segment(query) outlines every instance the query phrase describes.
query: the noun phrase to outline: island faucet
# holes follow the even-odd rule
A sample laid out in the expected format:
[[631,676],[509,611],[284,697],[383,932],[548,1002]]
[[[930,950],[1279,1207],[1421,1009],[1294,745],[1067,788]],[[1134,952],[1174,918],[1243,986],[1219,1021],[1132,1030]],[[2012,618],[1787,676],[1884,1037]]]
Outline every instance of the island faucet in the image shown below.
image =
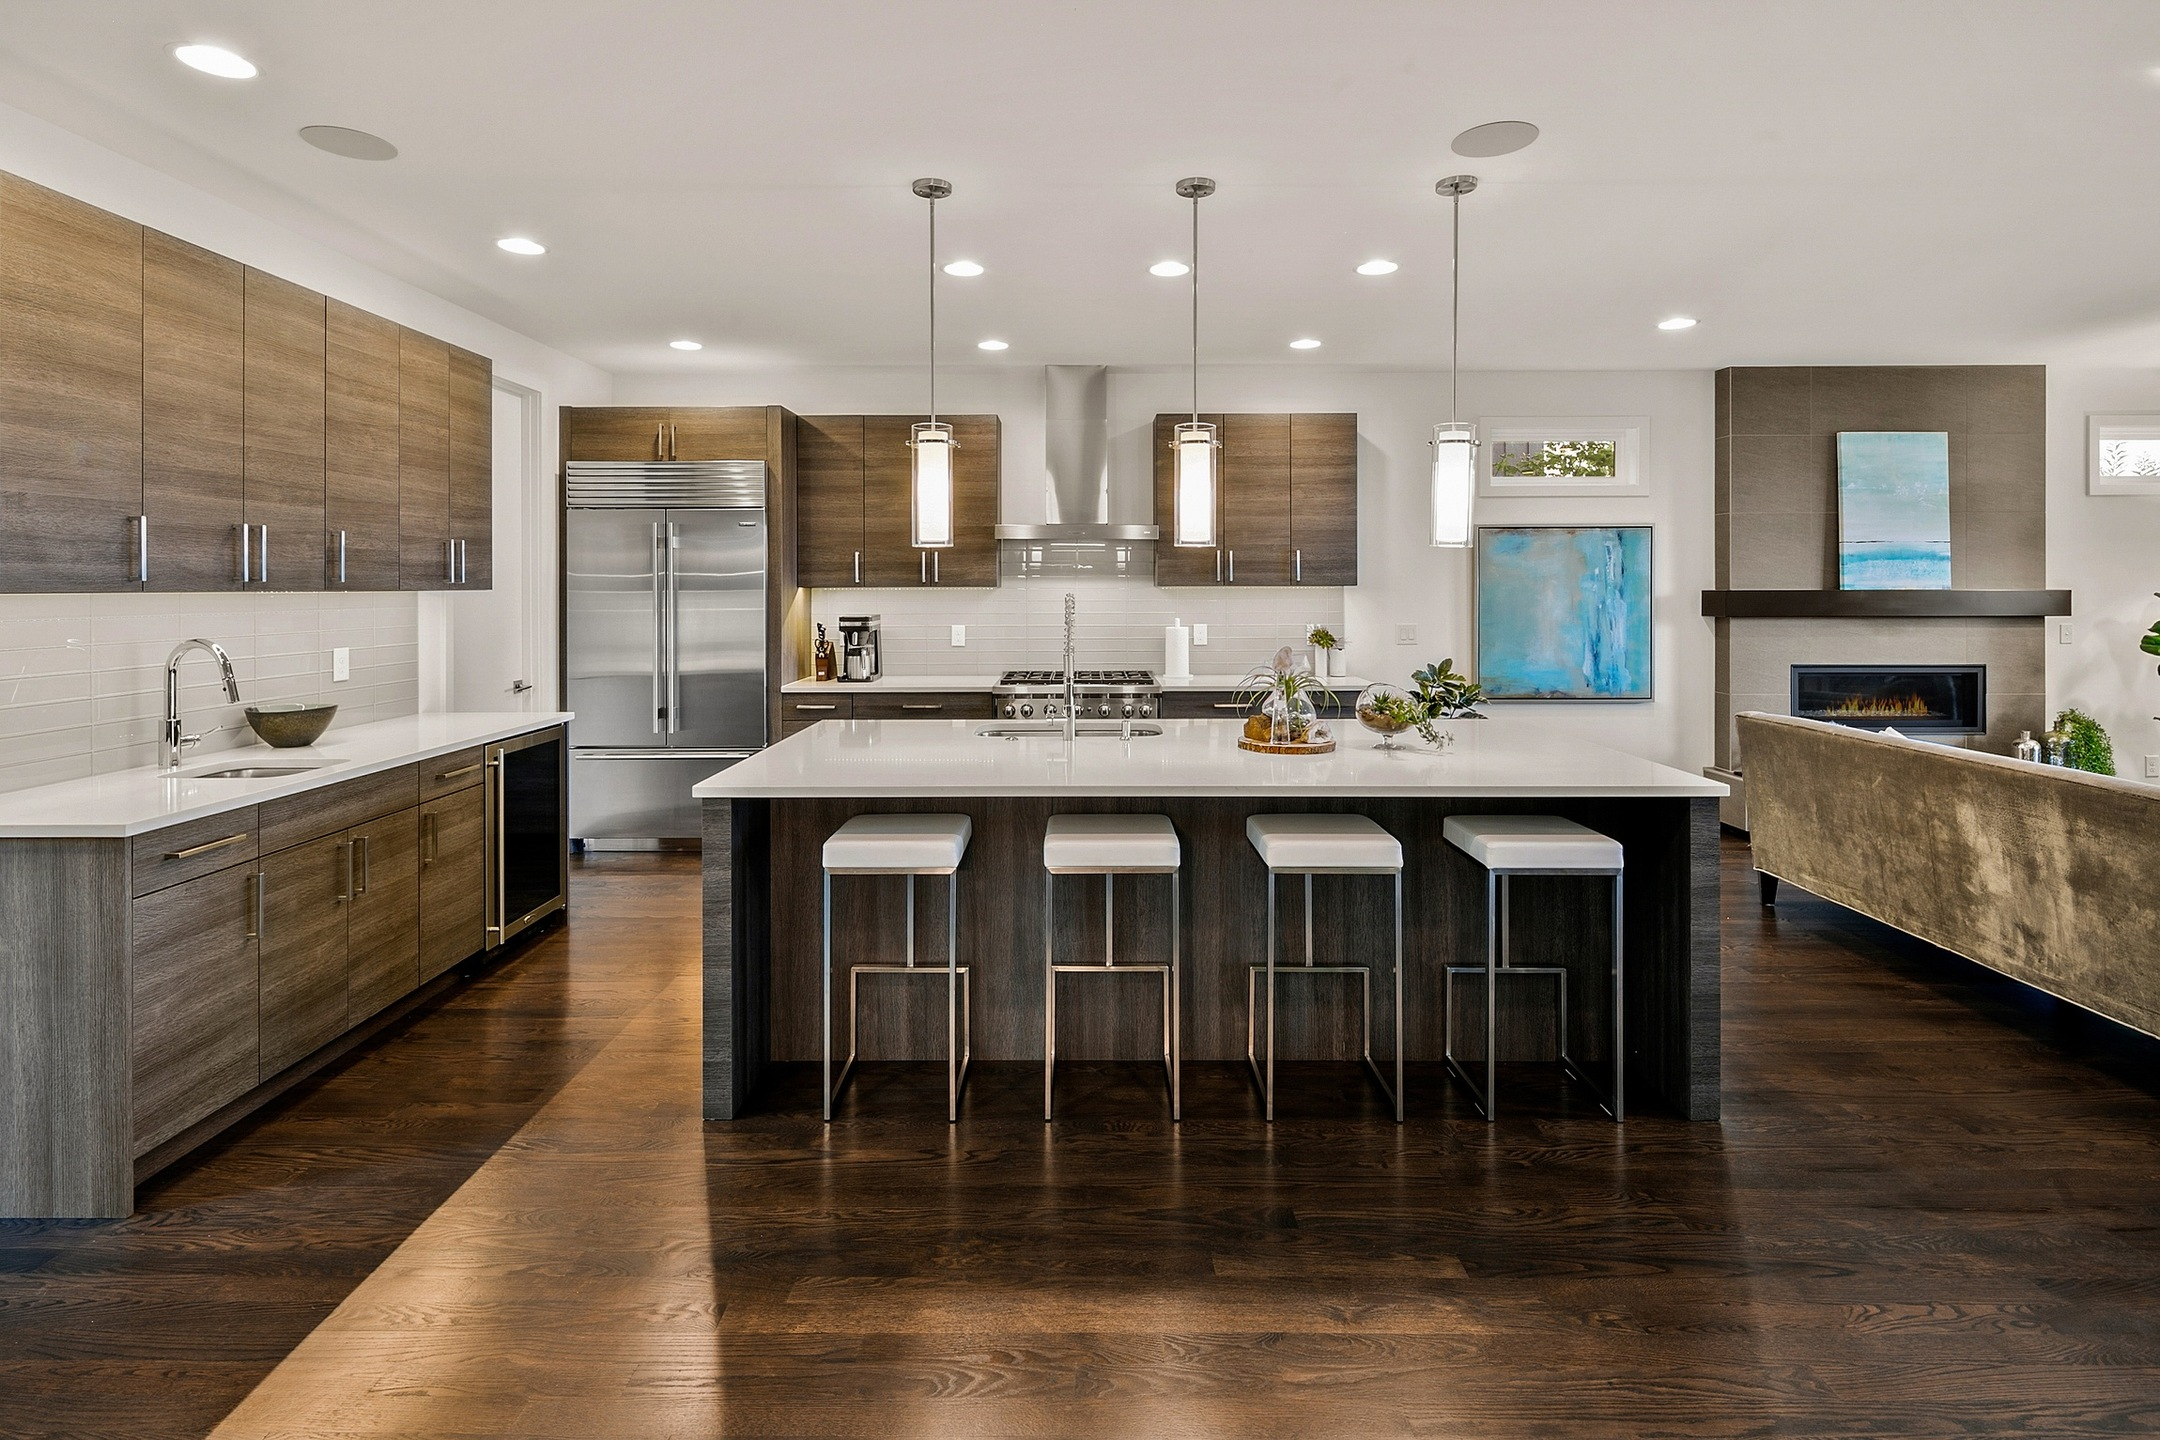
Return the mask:
[[199,649],[211,655],[221,667],[223,685],[229,702],[238,703],[241,697],[229,656],[219,645],[206,639],[192,638],[183,641],[170,653],[165,670],[166,707],[163,731],[164,753],[164,769],[169,772],[179,768],[183,751],[188,746],[199,743],[202,736],[184,734],[180,716],[178,670],[180,662],[189,652]]
[[1064,620],[1063,677],[1065,689],[1064,720],[1064,737],[1069,744],[1077,738],[1076,717],[1076,694],[1074,664],[1076,612],[1076,596],[1068,591],[1064,597]]

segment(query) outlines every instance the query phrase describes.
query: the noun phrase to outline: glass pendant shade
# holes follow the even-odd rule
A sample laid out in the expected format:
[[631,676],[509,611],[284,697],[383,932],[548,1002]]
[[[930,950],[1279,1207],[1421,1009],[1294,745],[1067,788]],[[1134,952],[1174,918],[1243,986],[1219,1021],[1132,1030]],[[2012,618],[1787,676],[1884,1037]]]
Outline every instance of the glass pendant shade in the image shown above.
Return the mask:
[[952,547],[954,543],[953,431],[950,425],[938,422],[913,424],[909,443],[912,451],[911,524],[912,546],[923,549]]
[[1175,426],[1172,444],[1174,455],[1174,547],[1214,547],[1216,543],[1216,426],[1202,422],[1187,422]]
[[1432,546],[1462,548],[1472,544],[1472,516],[1478,443],[1475,427],[1458,421],[1434,426],[1432,474]]

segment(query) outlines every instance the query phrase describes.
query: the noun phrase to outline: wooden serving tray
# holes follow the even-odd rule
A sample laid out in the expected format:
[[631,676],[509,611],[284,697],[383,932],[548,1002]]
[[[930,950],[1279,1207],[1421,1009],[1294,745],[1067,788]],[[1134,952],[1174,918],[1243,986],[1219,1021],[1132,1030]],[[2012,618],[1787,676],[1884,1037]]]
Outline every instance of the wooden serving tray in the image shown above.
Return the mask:
[[1296,755],[1318,755],[1333,752],[1336,748],[1336,742],[1332,739],[1317,743],[1282,743],[1254,740],[1241,735],[1236,742],[1240,749],[1258,753]]

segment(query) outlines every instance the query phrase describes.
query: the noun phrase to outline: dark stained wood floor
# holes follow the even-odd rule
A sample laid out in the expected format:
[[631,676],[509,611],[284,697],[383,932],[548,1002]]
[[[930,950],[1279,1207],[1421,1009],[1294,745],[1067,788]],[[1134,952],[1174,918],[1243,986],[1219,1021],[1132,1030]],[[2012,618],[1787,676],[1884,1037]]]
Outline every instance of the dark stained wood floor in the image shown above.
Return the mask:
[[225,1434],[430,1435],[2065,1436],[2160,1433],[2160,1048],[1788,888],[1774,916],[1759,909],[1743,846],[1726,844],[1726,1120],[1715,1126],[1641,1115],[1619,1130],[1539,1067],[1503,1075],[1504,1121],[1487,1128],[1433,1072],[1413,1078],[1410,1125],[1393,1127],[1348,1068],[1291,1068],[1267,1128],[1235,1067],[1194,1067],[1184,1127],[1168,1125],[1157,1072],[1142,1066],[1061,1068],[1059,1124],[1042,1126],[1033,1067],[980,1068],[958,1127],[943,1124],[941,1069],[872,1069],[830,1131],[815,1120],[815,1076],[788,1074],[767,1112],[733,1127],[695,1122],[694,874],[682,860],[609,860],[578,871],[574,924],[151,1187],[141,1216],[117,1226],[0,1226],[0,1434],[197,1435],[254,1389]]

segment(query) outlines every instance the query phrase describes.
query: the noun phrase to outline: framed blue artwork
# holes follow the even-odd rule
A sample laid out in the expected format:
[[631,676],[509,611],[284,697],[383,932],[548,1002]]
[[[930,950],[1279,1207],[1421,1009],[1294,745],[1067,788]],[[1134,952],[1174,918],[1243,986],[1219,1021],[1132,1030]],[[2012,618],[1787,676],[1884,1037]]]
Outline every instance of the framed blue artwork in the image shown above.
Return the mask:
[[1486,527],[1478,529],[1477,560],[1478,681],[1492,700],[1651,700],[1652,696],[1652,528],[1648,526],[1558,527]]
[[1839,585],[1842,590],[1951,589],[1952,580],[1947,432],[1838,432],[1837,439],[1839,510]]

